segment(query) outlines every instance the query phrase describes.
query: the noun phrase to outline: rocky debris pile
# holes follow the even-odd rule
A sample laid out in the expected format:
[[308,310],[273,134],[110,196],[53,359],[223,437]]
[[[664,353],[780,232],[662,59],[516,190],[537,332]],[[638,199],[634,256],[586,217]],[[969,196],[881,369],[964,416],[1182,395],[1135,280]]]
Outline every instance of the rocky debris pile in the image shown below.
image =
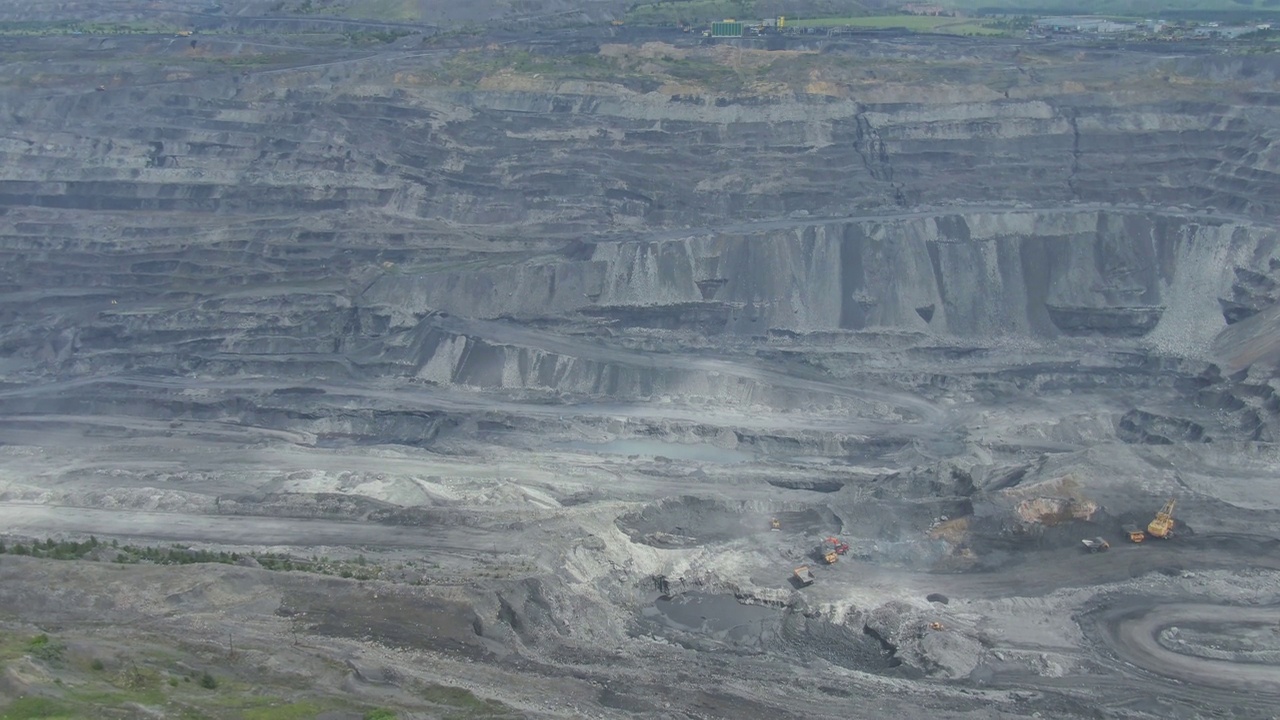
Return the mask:
[[1083,521],[1090,520],[1099,508],[1098,504],[1083,495],[1080,482],[1071,475],[1006,489],[1001,493],[1010,501],[1015,503],[1014,512],[1023,523],[1052,526],[1078,520]]
[[936,617],[900,601],[892,601],[871,611],[865,618],[865,631],[882,643],[905,672],[913,675],[946,679],[966,678],[982,661],[986,651],[978,639],[938,621]]

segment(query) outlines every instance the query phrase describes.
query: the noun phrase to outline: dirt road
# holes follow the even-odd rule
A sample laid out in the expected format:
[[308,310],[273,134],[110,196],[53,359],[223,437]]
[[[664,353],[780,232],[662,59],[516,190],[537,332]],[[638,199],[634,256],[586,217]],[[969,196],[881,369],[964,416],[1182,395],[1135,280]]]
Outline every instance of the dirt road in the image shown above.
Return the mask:
[[1182,625],[1194,625],[1222,630],[1245,624],[1266,624],[1274,626],[1280,622],[1280,607],[1239,607],[1201,603],[1178,603],[1128,607],[1111,613],[1104,625],[1104,637],[1113,651],[1125,661],[1156,674],[1188,683],[1242,691],[1280,694],[1280,665],[1258,664],[1206,658],[1175,652],[1160,642],[1161,632]]

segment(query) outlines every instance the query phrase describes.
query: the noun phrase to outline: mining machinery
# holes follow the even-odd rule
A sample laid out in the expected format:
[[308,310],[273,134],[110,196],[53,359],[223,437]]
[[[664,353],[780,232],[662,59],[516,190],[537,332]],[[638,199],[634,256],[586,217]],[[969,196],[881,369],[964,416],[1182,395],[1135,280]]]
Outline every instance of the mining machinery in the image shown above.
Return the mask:
[[809,567],[807,565],[794,568],[793,575],[798,583],[801,587],[806,587],[814,583],[815,577]]
[[1101,537],[1096,537],[1092,538],[1087,538],[1082,540],[1084,547],[1091,553],[1101,552],[1109,549],[1110,545],[1108,541]]
[[1163,539],[1169,539],[1173,536],[1174,521],[1172,516],[1176,505],[1176,498],[1170,498],[1147,526],[1147,533],[1153,537]]

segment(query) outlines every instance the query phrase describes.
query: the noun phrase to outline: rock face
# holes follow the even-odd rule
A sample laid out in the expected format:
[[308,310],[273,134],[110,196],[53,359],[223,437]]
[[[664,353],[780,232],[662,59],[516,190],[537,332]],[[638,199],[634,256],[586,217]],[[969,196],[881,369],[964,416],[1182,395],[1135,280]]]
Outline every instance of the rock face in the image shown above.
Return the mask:
[[[1194,531],[1212,545],[1180,544],[1176,564],[1222,563],[1275,527],[1274,448],[1280,413],[1276,364],[1280,262],[1275,59],[1182,56],[930,38],[803,39],[782,48],[784,91],[762,82],[760,47],[661,43],[634,48],[609,27],[527,41],[505,56],[507,37],[390,40],[385,47],[244,56],[264,38],[203,33],[195,46],[157,37],[67,38],[74,52],[40,39],[0,38],[18,59],[0,69],[0,512],[29,533],[148,532],[167,541],[384,547],[431,561],[400,572],[436,587],[374,603],[391,577],[350,591],[302,577],[286,603],[324,635],[453,652],[455,658],[587,685],[600,702],[655,716],[783,717],[782,707],[722,704],[715,694],[765,696],[842,717],[952,711],[935,697],[896,714],[859,674],[872,671],[959,697],[964,681],[1016,687],[1094,656],[1107,679],[1081,706],[1118,708],[1160,673],[1133,674],[1054,625],[1072,626],[1086,600],[1046,604],[1015,622],[992,598],[1104,584],[1169,569],[1170,556],[1150,547],[1121,565],[1068,556],[1108,524],[1151,515],[1150,497],[1182,496]],[[32,608],[60,582],[28,582],[14,564],[11,607]],[[1062,683],[1008,714],[1064,716]],[[588,703],[572,706],[540,685],[526,707],[605,717]],[[832,535],[852,546],[833,566],[810,553]],[[786,578],[809,562],[818,581],[797,589]],[[995,691],[954,706],[991,713]],[[561,0],[537,0],[510,8],[557,13]],[[1131,582],[1169,598],[1192,588]],[[488,13],[497,3],[452,4],[458,13]],[[615,78],[609,57],[638,57]],[[1169,695],[1220,708],[1219,696]],[[1256,535],[1222,541],[1213,525]]]
[[1234,267],[1213,267],[1224,257],[1249,258],[1275,239],[1269,232],[1232,223],[1207,224],[1136,213],[1012,211],[805,224],[785,229],[669,240],[598,243],[589,258],[421,275],[389,275],[378,278],[358,300],[362,306],[384,306],[419,316],[433,310],[529,320],[575,312],[661,328],[696,324],[708,331],[750,335],[772,330],[802,332],[888,328],[958,336],[1029,335],[1144,336],[1157,327],[1171,305],[1176,322],[1203,321],[1198,340],[1226,325],[1224,319],[1199,312],[1178,288],[1181,283],[1211,283],[1219,294],[1231,293]]
[[[1276,118],[1256,111],[1276,68],[1259,59],[1238,67],[1207,59],[1164,61],[1133,54],[1141,84],[1122,98],[1060,90],[1053,68],[1005,97],[962,72],[941,88],[867,86],[856,94],[741,97],[640,91],[615,85],[502,79],[468,88],[434,86],[401,61],[373,61],[285,73],[170,81],[82,94],[6,93],[0,103],[15,131],[0,142],[0,369],[30,376],[97,376],[139,371],[212,377],[260,375],[319,392],[318,378],[398,379],[557,396],[639,399],[684,397],[785,408],[843,402],[841,393],[752,371],[716,372],[671,350],[756,344],[787,336],[827,344],[870,332],[971,346],[1022,339],[1122,340],[1177,357],[1207,357],[1217,333],[1268,308],[1280,286],[1276,230],[1262,221],[1280,195],[1269,172]],[[421,412],[297,410],[327,403],[318,396],[268,397],[236,411],[216,398],[202,413],[254,415],[270,425],[325,434],[431,440],[446,418]],[[1226,90],[1189,94],[1168,77],[1225,78],[1260,93],[1247,102]],[[156,409],[157,390],[147,398],[130,391],[132,406],[169,419],[192,411],[192,396]],[[1192,215],[1167,207],[1178,202],[1237,213]]]
[[[24,233],[9,234],[2,278],[11,289],[4,311],[16,322],[0,346],[41,367],[101,371],[142,364],[174,370],[197,366],[226,368],[357,363],[365,374],[395,374],[451,384],[634,396],[676,391],[684,380],[639,367],[617,376],[615,356],[597,346],[468,320],[561,321],[696,332],[702,336],[764,337],[771,333],[888,330],[965,338],[1090,336],[1150,338],[1177,353],[1202,353],[1229,321],[1211,299],[1232,294],[1240,264],[1271,251],[1274,232],[1240,223],[1202,223],[1148,214],[1119,215],[1105,211],[1015,212],[805,223],[789,228],[706,237],[600,242],[582,251],[543,253],[538,258],[469,256],[461,262],[415,260],[385,269],[370,261],[380,257],[415,258],[409,250],[341,249],[336,232],[328,239],[263,240],[202,246],[175,239],[150,242],[142,260],[128,244],[106,251],[61,241],[59,250]],[[342,273],[364,273],[364,287],[341,286]],[[14,229],[39,230],[43,223],[20,221]],[[266,295],[239,296],[239,288],[257,287]],[[1112,223],[1126,226],[1124,235],[1105,230]]]
[[[323,86],[282,87],[266,80],[209,79],[197,86],[139,88],[86,96],[6,99],[4,107],[37,143],[7,140],[6,154],[12,159],[0,197],[6,205],[111,210],[270,212],[373,208],[463,223],[544,223],[560,229],[700,224],[710,221],[778,217],[794,211],[837,216],[869,208],[949,202],[1128,202],[1207,205],[1230,211],[1274,211],[1276,181],[1268,173],[1274,119],[1231,104],[1232,97],[1173,101],[1161,87],[1129,103],[1082,95],[972,101],[933,97],[918,90],[876,91],[863,98],[800,97],[749,101],[697,98],[692,103],[672,95],[560,85],[534,90],[459,91],[394,85],[404,74],[390,68],[380,77],[327,77]],[[1221,118],[1215,126],[1204,127],[1204,117]],[[956,225],[952,237],[963,240],[964,227]],[[1190,67],[1186,72],[1206,73],[1216,68]],[[1119,221],[1109,231],[1127,232]]]
[[[0,99],[13,131],[0,140],[0,370],[17,378],[97,377],[144,371],[170,376],[273,378],[264,398],[193,395],[158,405],[168,389],[129,390],[131,407],[165,418],[232,413],[300,432],[431,441],[450,421],[436,410],[347,408],[322,411],[325,380],[366,381],[384,378],[557,397],[637,400],[676,396],[779,408],[849,405],[850,393],[733,363],[712,367],[683,351],[750,349],[784,365],[799,357],[786,342],[837,348],[853,339],[895,335],[905,345],[979,347],[1022,341],[1093,342],[1176,359],[1224,360],[1235,371],[1264,356],[1280,268],[1275,227],[1274,114],[1256,111],[1271,97],[1276,68],[1272,60],[1163,59],[1134,52],[1126,94],[1068,88],[1068,68],[1051,63],[996,93],[984,69],[955,65],[942,85],[850,81],[841,92],[732,96],[498,73],[467,85],[436,82],[419,61],[394,55],[281,72],[167,79],[80,93],[10,92]],[[1256,429],[1270,422],[1264,389],[1235,394],[1219,377],[1184,381]],[[857,55],[872,66],[901,49],[829,41],[828,56]],[[1119,423],[1133,442],[1160,442],[1149,407]],[[1087,56],[1071,72],[1089,74],[1114,59]],[[1055,382],[1051,370],[1024,370],[1018,383]],[[13,399],[14,411],[31,411],[43,401]],[[48,72],[70,74],[77,66],[58,59]],[[66,411],[92,410],[77,400]]]
[[[554,386],[555,361],[417,328],[422,317],[436,310],[476,318],[581,318],[730,335],[888,328],[966,337],[995,335],[1141,337],[1153,334],[1199,343],[1275,299],[1274,231],[1242,220],[1200,220],[1166,212],[1062,207],[902,212],[921,203],[1193,203],[1244,212],[1269,212],[1280,193],[1267,172],[1274,119],[1209,95],[1194,104],[1152,92],[1128,103],[1084,95],[968,100],[905,89],[858,98],[805,97],[748,103],[630,92],[468,91],[396,87],[394,69],[303,86],[263,79],[172,84],[77,96],[8,95],[2,105],[21,132],[4,141],[0,202],[7,216],[0,248],[6,317],[48,316],[87,306],[94,312],[43,337],[9,341],[38,351],[41,362],[63,363],[107,345],[183,344],[182,355],[260,358],[348,351],[394,331],[419,329],[410,356],[399,358],[434,380],[490,385],[514,367],[528,368],[521,385]],[[876,215],[875,220],[804,220],[796,212],[819,216]],[[480,245],[457,226],[484,226],[489,242]],[[1222,73],[1211,61],[1201,61],[1181,72]],[[1207,294],[1222,306],[1211,319],[1200,302]],[[693,225],[701,231],[633,230]],[[465,355],[488,371],[458,364]],[[1179,172],[1166,170],[1176,149]]]

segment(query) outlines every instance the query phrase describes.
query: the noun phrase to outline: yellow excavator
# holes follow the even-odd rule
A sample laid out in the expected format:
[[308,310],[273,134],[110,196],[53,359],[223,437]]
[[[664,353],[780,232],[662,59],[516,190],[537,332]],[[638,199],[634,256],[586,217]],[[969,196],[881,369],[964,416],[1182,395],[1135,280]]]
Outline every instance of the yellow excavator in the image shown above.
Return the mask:
[[1147,533],[1153,537],[1163,539],[1168,539],[1172,537],[1174,525],[1173,514],[1176,504],[1176,498],[1171,498],[1165,504],[1155,517],[1149,524],[1147,528]]
[[1148,536],[1161,539],[1168,539],[1172,537],[1175,522],[1172,516],[1176,505],[1176,498],[1170,498],[1156,515],[1154,519],[1149,523],[1145,531],[1135,526],[1127,526],[1123,529],[1133,543],[1142,543]]

